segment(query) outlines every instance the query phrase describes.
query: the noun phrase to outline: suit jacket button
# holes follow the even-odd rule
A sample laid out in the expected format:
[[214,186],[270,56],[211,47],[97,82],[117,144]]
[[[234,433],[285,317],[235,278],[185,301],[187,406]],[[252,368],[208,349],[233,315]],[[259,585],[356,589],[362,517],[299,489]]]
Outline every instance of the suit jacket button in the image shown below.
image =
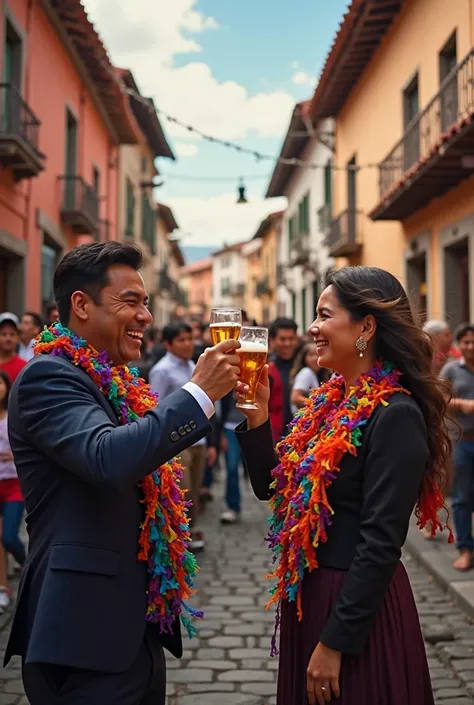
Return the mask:
[[182,436],[186,435],[186,427],[181,426],[178,430],[179,435]]
[[170,437],[171,441],[175,442],[179,440],[179,434],[175,431],[173,431],[170,435]]
[[191,433],[191,429],[192,430],[190,425],[189,424],[185,424],[184,429],[186,433]]
[[193,430],[195,430],[197,426],[195,421],[191,420],[189,423],[190,428]]

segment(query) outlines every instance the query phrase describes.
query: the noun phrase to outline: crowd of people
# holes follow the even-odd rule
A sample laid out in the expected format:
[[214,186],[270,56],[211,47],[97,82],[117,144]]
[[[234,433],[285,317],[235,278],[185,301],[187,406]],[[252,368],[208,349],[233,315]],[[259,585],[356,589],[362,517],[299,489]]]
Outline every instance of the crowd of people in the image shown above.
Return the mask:
[[[225,503],[220,518],[222,524],[233,525],[241,520],[241,485],[246,476],[235,432],[236,428],[244,419],[232,392],[216,403],[216,414],[213,420],[213,433],[182,453],[181,460],[185,469],[183,484],[188,491],[192,504],[190,511],[192,530],[191,547],[193,551],[203,550],[205,539],[199,525],[199,514],[213,498],[212,486],[223,459],[225,478]],[[318,366],[318,356],[314,340],[305,332],[299,336],[296,321],[280,316],[269,325],[269,365],[271,384],[270,414],[275,442],[282,437],[296,410],[304,405],[311,389],[319,386],[330,375]],[[148,330],[143,340],[141,358],[135,362],[142,376],[150,383],[152,390],[163,400],[191,379],[197,361],[204,350],[212,345],[208,323],[194,317],[170,321],[162,330],[153,327]],[[242,311],[242,325],[257,325]]]
[[[196,318],[171,320],[161,331],[153,327],[140,271],[142,253],[131,244],[111,243],[80,246],[64,257],[53,280],[57,304],[51,305],[45,319],[34,313],[0,313],[0,503],[2,510],[2,548],[0,552],[0,610],[9,604],[7,552],[22,572],[17,605],[5,659],[21,654],[25,690],[32,705],[40,705],[59,695],[64,702],[165,704],[164,647],[179,658],[182,653],[180,621],[192,637],[194,628],[184,611],[197,618],[201,615],[185,603],[191,593],[197,566],[192,554],[206,547],[199,517],[212,497],[221,457],[224,461],[225,487],[221,523],[232,525],[242,520],[242,479],[247,476],[257,497],[270,503],[269,545],[274,553],[274,587],[270,603],[278,603],[276,628],[281,627],[277,704],[286,705],[363,702],[367,705],[434,705],[424,645],[411,589],[400,557],[413,509],[427,540],[444,526],[444,488],[450,472],[459,571],[473,568],[474,426],[474,324],[463,324],[452,334],[446,322],[433,320],[418,328],[402,285],[390,273],[371,267],[348,267],[329,274],[310,330],[299,335],[296,321],[280,316],[269,325],[269,357],[256,390],[255,409],[239,406],[249,389],[240,379],[239,342],[230,339],[212,346],[208,324]],[[19,534],[25,506],[28,513],[29,555]],[[256,325],[242,311],[242,325]],[[271,650],[276,653],[276,630]]]
[[11,591],[9,585],[9,570],[8,553],[14,558],[14,570],[19,571],[25,560],[25,549],[20,539],[19,534],[24,512],[24,504],[19,482],[9,442],[7,426],[8,402],[11,386],[21,371],[34,354],[33,347],[35,340],[45,325],[50,325],[58,319],[58,309],[54,302],[46,307],[44,315],[29,311],[25,312],[20,319],[14,313],[4,312],[0,314],[0,500],[1,522],[0,567],[0,613],[4,612],[11,602]]

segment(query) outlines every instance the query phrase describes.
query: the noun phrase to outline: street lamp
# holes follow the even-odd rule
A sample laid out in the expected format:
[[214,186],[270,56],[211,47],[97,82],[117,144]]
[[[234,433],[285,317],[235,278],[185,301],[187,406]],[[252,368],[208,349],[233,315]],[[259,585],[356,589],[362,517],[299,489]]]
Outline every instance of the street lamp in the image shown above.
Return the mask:
[[245,193],[245,186],[242,178],[241,177],[240,182],[238,189],[238,197],[237,204],[244,204],[248,203]]

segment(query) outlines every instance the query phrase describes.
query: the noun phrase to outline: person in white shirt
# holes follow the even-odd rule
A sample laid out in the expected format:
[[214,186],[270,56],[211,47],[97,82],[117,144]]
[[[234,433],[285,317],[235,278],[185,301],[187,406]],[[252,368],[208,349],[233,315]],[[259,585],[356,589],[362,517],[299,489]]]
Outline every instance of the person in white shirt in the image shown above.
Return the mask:
[[291,402],[293,414],[303,406],[309,395],[310,390],[320,386],[319,374],[321,369],[318,364],[318,355],[315,343],[311,342],[304,345],[296,357],[295,362],[290,374],[290,383],[292,383]]
[[22,315],[20,326],[20,344],[18,353],[21,358],[27,362],[34,356],[34,343],[36,338],[40,333],[43,327],[42,317],[38,314],[33,312],[27,312]]
[[[167,351],[164,357],[153,366],[149,374],[149,382],[153,392],[157,393],[161,400],[178,390],[191,379],[196,365],[193,361],[194,343],[191,326],[183,321],[176,321],[168,324],[163,328],[162,337],[163,344]],[[205,437],[192,446],[181,452],[180,457],[184,470],[182,484],[188,491],[188,498],[192,503],[189,510],[191,534],[190,549],[195,552],[204,549],[204,535],[196,528],[200,505],[200,492],[207,458],[211,464],[215,461],[216,451],[214,447],[208,447]]]

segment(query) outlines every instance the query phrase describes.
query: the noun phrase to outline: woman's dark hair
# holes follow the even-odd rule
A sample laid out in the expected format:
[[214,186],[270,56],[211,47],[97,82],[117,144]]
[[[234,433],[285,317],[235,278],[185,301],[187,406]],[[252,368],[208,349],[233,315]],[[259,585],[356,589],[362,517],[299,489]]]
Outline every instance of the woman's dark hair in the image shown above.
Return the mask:
[[451,457],[451,442],[446,422],[448,390],[436,374],[433,364],[433,346],[430,336],[422,331],[415,320],[406,292],[396,278],[387,271],[374,267],[355,266],[342,268],[329,273],[326,279],[326,286],[332,285],[339,302],[349,313],[353,320],[361,320],[368,315],[373,315],[377,324],[375,339],[377,357],[394,364],[402,373],[401,384],[410,392],[422,411],[427,427],[429,453],[428,465],[420,496],[435,482],[442,489],[446,488]]
[[54,296],[62,324],[67,326],[69,322],[71,305],[71,297],[74,292],[79,290],[88,294],[97,305],[100,301],[100,293],[108,284],[108,269],[114,265],[126,265],[137,271],[143,266],[143,253],[136,245],[114,241],[104,243],[96,243],[80,245],[68,252],[60,262],[55,272],[53,282]]
[[290,382],[292,386],[297,375],[303,368],[307,366],[306,357],[311,348],[316,346],[314,342],[307,342],[301,347],[296,356],[292,367],[290,373]]
[[0,369],[0,377],[5,383],[6,389],[6,393],[4,399],[0,401],[0,408],[8,409],[8,401],[11,388],[11,381],[8,375],[4,370]]

